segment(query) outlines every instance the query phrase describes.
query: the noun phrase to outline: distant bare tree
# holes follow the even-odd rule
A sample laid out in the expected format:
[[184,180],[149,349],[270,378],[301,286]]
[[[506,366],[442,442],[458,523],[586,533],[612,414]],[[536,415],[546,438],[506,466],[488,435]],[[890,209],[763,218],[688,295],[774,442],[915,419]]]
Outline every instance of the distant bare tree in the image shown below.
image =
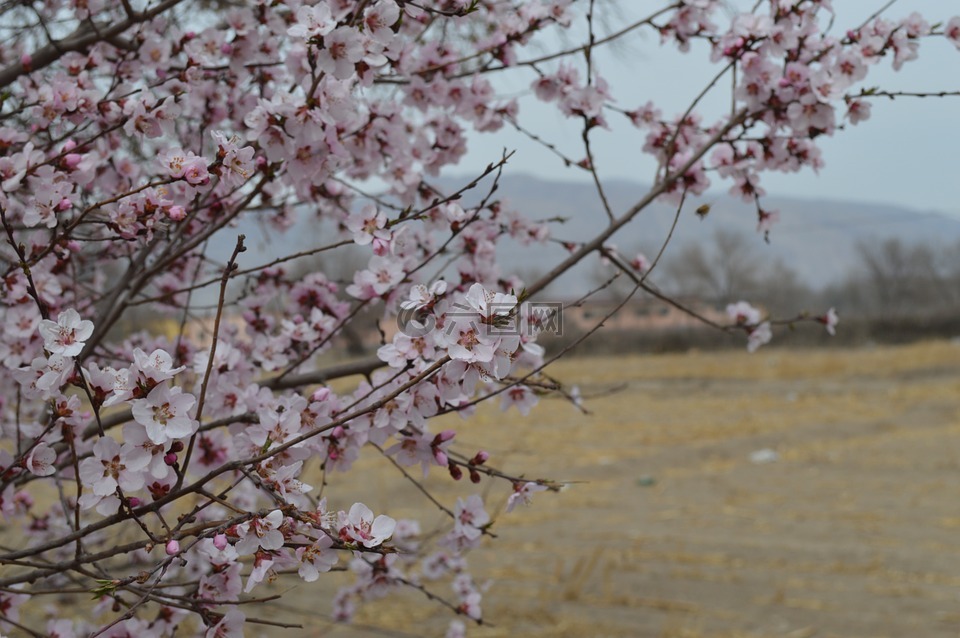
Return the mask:
[[700,296],[706,300],[717,302],[733,301],[732,296],[752,295],[761,285],[759,274],[762,270],[762,261],[747,236],[730,230],[719,229],[714,233],[712,245],[688,244],[666,262],[664,269],[667,284],[671,290],[682,290],[686,293]]
[[862,279],[867,288],[865,297],[871,311],[885,314],[912,315],[943,309],[957,303],[956,279],[950,271],[960,269],[960,264],[950,264],[950,259],[944,259],[943,254],[927,245],[909,245],[894,237],[879,243],[860,243],[857,248],[861,264]]

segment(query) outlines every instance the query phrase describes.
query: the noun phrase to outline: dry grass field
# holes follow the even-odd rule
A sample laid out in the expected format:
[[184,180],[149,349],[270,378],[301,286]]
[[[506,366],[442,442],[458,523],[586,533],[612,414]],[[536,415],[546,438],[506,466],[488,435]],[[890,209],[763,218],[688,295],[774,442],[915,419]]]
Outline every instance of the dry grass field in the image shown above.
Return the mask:
[[[773,637],[957,637],[960,624],[960,344],[937,342],[860,350],[765,351],[568,360],[552,369],[555,377],[580,386],[592,415],[584,416],[560,400],[544,400],[528,420],[490,408],[465,425],[459,440],[486,445],[501,468],[574,483],[560,494],[540,494],[527,510],[502,515],[507,490],[503,484],[477,486],[497,508],[496,538],[471,554],[476,577],[493,581],[483,604],[488,626],[467,628],[469,637]],[[268,614],[305,623],[287,636],[442,636],[450,615],[413,592],[366,607],[352,627],[335,626],[325,619],[333,587],[307,587],[284,579],[273,586],[292,589],[285,600],[310,612],[278,608]],[[368,458],[365,485],[348,485],[358,474],[333,478],[331,496],[361,495],[375,511],[426,512],[426,521],[440,521],[427,502],[381,459]],[[767,464],[750,461],[752,452],[772,448],[780,458]],[[450,498],[449,481],[438,475],[428,481],[442,498]],[[620,386],[618,393],[592,400],[588,397]]]
[[[469,637],[840,638],[957,637],[960,633],[960,343],[932,342],[906,346],[864,349],[764,350],[754,355],[734,352],[568,359],[549,370],[554,377],[580,387],[591,415],[583,415],[563,400],[545,399],[527,419],[489,405],[460,426],[460,450],[470,451],[482,445],[491,452],[491,464],[505,471],[569,482],[562,492],[538,494],[530,507],[503,514],[509,486],[486,480],[475,488],[486,496],[497,536],[470,554],[475,578],[492,582],[482,604],[487,625],[467,627]],[[362,608],[353,626],[335,625],[329,619],[332,594],[353,577],[340,573],[307,586],[292,576],[255,590],[257,596],[285,593],[284,600],[246,607],[248,615],[303,624],[303,629],[265,630],[267,636],[381,637],[443,636],[452,614],[412,590]],[[447,519],[372,449],[353,473],[330,476],[330,507],[345,509],[359,499],[378,512],[421,518],[426,532],[441,528]],[[463,488],[438,471],[426,483],[448,505]],[[775,450],[776,460],[760,464],[750,456],[760,450]],[[453,598],[446,584],[432,584],[438,594]]]

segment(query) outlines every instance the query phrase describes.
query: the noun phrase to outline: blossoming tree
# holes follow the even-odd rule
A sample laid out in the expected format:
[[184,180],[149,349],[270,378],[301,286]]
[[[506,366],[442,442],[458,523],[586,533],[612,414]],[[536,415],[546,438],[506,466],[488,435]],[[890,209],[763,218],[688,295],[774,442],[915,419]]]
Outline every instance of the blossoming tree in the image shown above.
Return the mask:
[[[354,576],[331,604],[331,614],[348,621],[357,604],[395,588],[414,587],[452,611],[451,636],[481,620],[481,590],[470,577],[466,554],[490,534],[491,514],[472,485],[491,481],[512,507],[557,484],[505,474],[485,451],[465,448],[435,420],[493,398],[526,414],[543,392],[566,390],[538,375],[560,352],[545,353],[535,337],[551,319],[526,305],[579,261],[599,255],[652,295],[658,259],[618,255],[610,240],[656,200],[682,204],[718,179],[756,207],[759,229],[768,232],[778,213],[764,208],[760,174],[820,167],[817,139],[869,118],[871,98],[888,94],[863,84],[874,66],[912,61],[925,38],[940,38],[960,47],[960,17],[933,24],[915,13],[896,20],[881,11],[838,32],[828,0],[763,0],[731,19],[716,0],[676,0],[606,35],[595,26],[606,3],[592,0],[260,0],[244,3],[179,0],[38,0],[0,3],[0,221],[3,230],[0,425],[0,504],[3,534],[0,562],[0,631],[37,636],[240,636],[248,623],[290,624],[258,616],[252,601],[275,593],[269,584],[281,571],[310,583],[333,569],[349,569]],[[534,95],[581,126],[582,156],[563,160],[593,178],[598,196],[595,236],[563,241],[569,253],[538,280],[524,282],[497,267],[494,248],[504,236],[526,243],[553,241],[551,225],[505,207],[488,186],[469,207],[462,196],[510,168],[506,155],[459,189],[445,191],[435,177],[467,153],[467,131],[527,130],[517,102],[497,94],[497,75],[525,76]],[[702,40],[718,73],[705,91],[730,91],[731,111],[715,122],[702,119],[697,98],[683,113],[663,114],[654,104],[618,105],[594,58],[595,48],[646,29],[681,51]],[[399,520],[306,483],[350,468],[360,454],[382,455],[410,479],[440,470],[465,488],[454,504],[428,496],[450,521],[443,533],[426,538],[416,521]],[[591,144],[616,117],[635,123],[644,150],[660,163],[651,187],[626,211],[609,207]],[[311,247],[266,263],[249,263],[236,221],[258,219],[281,232],[303,218],[317,220]],[[369,359],[329,364],[339,335],[370,308],[403,327]],[[306,257],[360,250],[365,262],[348,283],[296,267]],[[745,302],[731,306],[728,330],[744,331],[752,350],[770,339],[776,323]],[[75,597],[75,610],[95,599],[93,612],[48,617],[37,598],[52,591]],[[178,327],[172,335],[117,329],[142,308]],[[555,32],[583,25],[585,41],[561,47]],[[198,320],[205,290],[217,292],[209,322]],[[798,316],[835,328],[833,309],[820,316]],[[228,260],[215,259],[212,246],[234,247]]]

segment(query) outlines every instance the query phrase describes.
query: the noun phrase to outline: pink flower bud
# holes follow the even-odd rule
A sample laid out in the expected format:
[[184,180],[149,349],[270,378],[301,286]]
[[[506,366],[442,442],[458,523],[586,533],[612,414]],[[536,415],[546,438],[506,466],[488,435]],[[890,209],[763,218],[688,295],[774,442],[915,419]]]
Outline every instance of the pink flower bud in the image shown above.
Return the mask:
[[434,445],[438,445],[453,439],[456,435],[456,430],[448,429],[441,432],[434,437],[432,444]]
[[174,465],[177,461],[177,457],[176,453],[170,452],[164,455],[164,461],[166,465],[170,466]]
[[472,483],[477,484],[481,482],[481,475],[475,469],[470,469],[469,473],[469,477]]
[[31,508],[35,502],[32,496],[26,491],[22,490],[15,493],[14,500],[24,508],[27,509]]
[[483,465],[489,458],[489,453],[483,450],[479,450],[476,454],[469,462],[470,465]]
[[141,505],[142,501],[137,497],[129,497],[127,500],[128,504],[130,508],[135,508]]
[[57,207],[59,211],[66,211],[72,207],[72,202],[68,198],[64,198],[59,202]]
[[449,461],[447,455],[441,449],[436,449],[434,452],[434,457],[438,465],[443,466],[447,465]]
[[221,44],[220,49],[221,53],[225,55],[229,55],[232,52],[233,48],[231,44],[229,43],[225,42]]
[[65,155],[62,161],[63,166],[69,170],[74,170],[79,164],[82,160],[82,155],[75,153],[69,153]]
[[384,256],[389,252],[390,242],[381,238],[374,238],[371,245],[373,250],[374,254],[378,256]]
[[21,63],[25,70],[30,70],[32,65],[32,57],[28,54],[23,54],[20,59]]
[[448,465],[448,470],[451,477],[455,480],[460,480],[463,475],[461,468],[452,463]]
[[176,540],[170,540],[166,545],[165,549],[167,556],[174,556],[180,553],[180,543]]
[[65,152],[69,152],[73,150],[73,149],[77,147],[77,143],[72,139],[69,139],[65,142],[62,150]]
[[222,533],[216,535],[213,539],[213,543],[216,548],[217,549],[222,551],[226,548],[228,543],[226,535]]
[[323,387],[316,390],[311,396],[311,401],[316,402],[322,402],[328,400],[330,395],[330,388]]
[[185,210],[182,206],[178,205],[174,205],[169,207],[166,211],[166,217],[172,221],[178,222],[183,220],[186,216]]
[[331,436],[338,439],[345,437],[345,429],[341,426],[336,426],[331,433]]

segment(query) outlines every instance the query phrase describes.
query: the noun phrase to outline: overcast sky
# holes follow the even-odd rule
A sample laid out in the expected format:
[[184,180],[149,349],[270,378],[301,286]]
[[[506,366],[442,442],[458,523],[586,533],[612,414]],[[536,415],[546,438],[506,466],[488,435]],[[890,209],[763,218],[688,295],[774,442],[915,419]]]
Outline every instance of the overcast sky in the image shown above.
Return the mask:
[[[817,175],[808,169],[798,174],[763,173],[762,184],[770,194],[888,203],[920,210],[934,210],[960,217],[960,97],[874,99],[871,119],[819,142],[827,166]],[[667,114],[680,114],[719,68],[709,63],[707,46],[694,46],[687,55],[659,45],[658,38],[647,29],[618,48],[605,47],[597,52],[597,64],[610,83],[618,106],[631,109],[652,100]],[[900,72],[893,72],[888,61],[872,69],[865,85],[905,91],[960,90],[960,51],[942,37],[924,40],[918,60],[906,64]],[[565,169],[557,157],[506,127],[496,134],[473,135],[471,151],[457,169],[457,173],[475,172],[498,157],[502,148],[517,150],[509,169],[548,178],[587,181],[590,177],[582,171]],[[655,169],[654,161],[640,151],[645,133],[632,127],[624,118],[611,114],[612,131],[595,132],[596,160],[602,176],[650,183]],[[553,106],[542,105],[530,96],[529,86],[534,77],[530,70],[518,70],[497,80],[498,89],[521,97],[521,121],[543,138],[556,142],[576,159],[582,157],[577,122],[562,117]],[[897,19],[917,10],[934,23],[960,13],[958,0],[900,0],[884,15]],[[877,0],[833,0],[837,10],[836,27],[858,25],[883,3]],[[729,84],[704,102],[706,112],[720,113],[729,109]],[[621,24],[659,4],[647,0],[621,0],[625,12]]]

